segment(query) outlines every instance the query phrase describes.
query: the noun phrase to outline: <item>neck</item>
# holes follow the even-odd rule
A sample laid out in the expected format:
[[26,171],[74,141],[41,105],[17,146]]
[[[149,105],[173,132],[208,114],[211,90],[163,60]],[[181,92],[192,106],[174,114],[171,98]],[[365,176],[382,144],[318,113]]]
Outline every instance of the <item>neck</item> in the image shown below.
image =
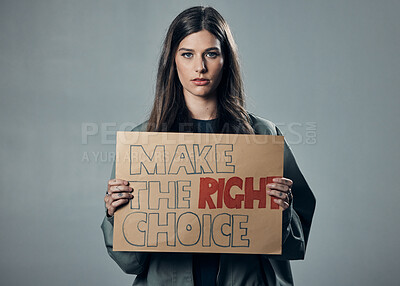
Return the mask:
[[185,100],[190,116],[194,119],[205,120],[209,120],[217,118],[217,100],[216,96],[211,97],[207,98],[199,97],[190,96],[192,97],[185,96]]

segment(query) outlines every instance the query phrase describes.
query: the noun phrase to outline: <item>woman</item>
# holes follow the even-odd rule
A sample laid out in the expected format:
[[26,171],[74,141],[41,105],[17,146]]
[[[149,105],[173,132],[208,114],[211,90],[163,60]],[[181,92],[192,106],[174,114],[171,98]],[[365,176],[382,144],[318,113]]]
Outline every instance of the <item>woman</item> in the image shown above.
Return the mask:
[[[281,135],[279,129],[272,123],[248,113],[244,108],[244,95],[238,60],[237,49],[228,25],[219,13],[211,7],[193,7],[184,11],[176,17],[170,26],[165,39],[159,64],[154,105],[149,120],[135,128],[134,131],[206,132]],[[113,216],[116,210],[127,203],[133,197],[134,191],[126,181],[115,178],[114,170],[109,182],[105,199],[107,214],[102,225],[106,246],[109,254],[125,272],[137,275],[133,285],[293,285],[289,259],[303,259],[315,205],[315,199],[297,165],[290,149],[285,142],[284,157],[284,177],[275,179],[274,183],[268,184],[268,193],[276,203],[283,207],[283,236],[282,255],[255,255],[168,253],[116,252],[112,251],[113,223]]]

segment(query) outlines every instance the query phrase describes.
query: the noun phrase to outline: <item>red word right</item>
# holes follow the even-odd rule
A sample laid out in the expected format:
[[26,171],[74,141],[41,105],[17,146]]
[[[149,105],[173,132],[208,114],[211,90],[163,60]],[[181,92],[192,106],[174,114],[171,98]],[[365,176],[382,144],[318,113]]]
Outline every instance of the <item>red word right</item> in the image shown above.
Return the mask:
[[[234,209],[238,209],[242,208],[242,203],[244,200],[244,209],[254,209],[254,200],[258,200],[258,208],[266,208],[266,185],[271,182],[274,177],[261,177],[259,180],[259,190],[254,190],[254,177],[246,177],[243,183],[243,179],[239,177],[231,177],[225,183],[225,178],[219,178],[218,180],[208,177],[204,178],[200,178],[199,199],[198,209],[205,209],[207,204],[210,209],[222,208],[224,204],[227,208]],[[231,194],[232,187],[237,187],[244,192],[240,194],[236,194],[233,198]],[[279,205],[271,201],[270,209],[279,209]],[[212,195],[216,193],[216,198],[213,198]]]

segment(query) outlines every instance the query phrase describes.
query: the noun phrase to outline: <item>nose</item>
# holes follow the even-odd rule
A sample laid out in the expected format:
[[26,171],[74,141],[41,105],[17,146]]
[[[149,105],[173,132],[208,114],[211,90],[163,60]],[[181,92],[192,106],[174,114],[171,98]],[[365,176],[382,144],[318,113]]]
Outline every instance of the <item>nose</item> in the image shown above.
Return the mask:
[[202,57],[201,57],[196,61],[195,66],[195,71],[198,73],[205,73],[207,71],[204,58]]

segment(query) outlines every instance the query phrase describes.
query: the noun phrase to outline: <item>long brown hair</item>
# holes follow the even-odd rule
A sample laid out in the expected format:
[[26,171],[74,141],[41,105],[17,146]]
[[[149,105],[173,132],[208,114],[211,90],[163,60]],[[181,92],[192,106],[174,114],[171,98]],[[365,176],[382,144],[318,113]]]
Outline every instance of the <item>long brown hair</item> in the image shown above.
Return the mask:
[[244,93],[238,58],[237,47],[229,27],[225,20],[214,8],[210,7],[196,6],[183,11],[174,19],[169,28],[165,38],[159,62],[154,104],[150,116],[148,123],[147,131],[178,131],[179,124],[192,122],[183,95],[183,89],[177,74],[175,62],[175,54],[180,42],[187,36],[202,30],[206,30],[213,34],[220,42],[224,61],[223,73],[221,81],[217,89],[219,128],[221,133],[254,133],[253,129],[250,124],[250,119],[244,107]]

